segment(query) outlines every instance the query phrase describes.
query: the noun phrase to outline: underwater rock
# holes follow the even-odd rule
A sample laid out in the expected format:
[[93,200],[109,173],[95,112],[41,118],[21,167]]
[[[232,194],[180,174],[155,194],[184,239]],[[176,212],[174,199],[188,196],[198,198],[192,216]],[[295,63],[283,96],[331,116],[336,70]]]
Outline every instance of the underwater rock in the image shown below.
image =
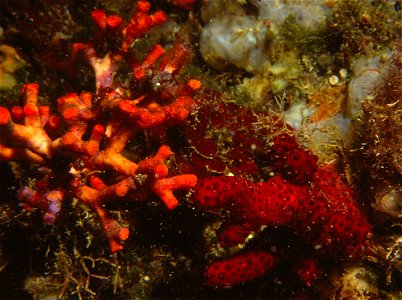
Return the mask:
[[[14,72],[25,65],[25,62],[18,54],[14,47],[2,44],[4,45],[0,45],[0,90],[11,89],[17,84],[17,82],[13,74]],[[0,35],[1,37],[1,32]]]
[[303,26],[309,27],[325,21],[326,15],[329,11],[329,8],[324,6],[326,1],[322,0],[306,1],[282,1],[262,0],[254,0],[255,5],[259,8],[259,18],[264,19],[268,19],[276,23],[280,23],[284,21],[289,15],[294,15],[297,23]]
[[[202,9],[202,15],[207,24],[203,29],[200,40],[200,47],[201,53],[206,62],[218,70],[222,70],[229,65],[233,65],[248,72],[262,74],[267,72],[270,65],[269,49],[274,39],[278,33],[278,29],[288,16],[294,16],[295,22],[301,26],[306,27],[314,26],[325,21],[326,15],[328,9],[323,6],[321,2],[313,1],[306,3],[302,2],[298,4],[290,3],[266,1],[252,1],[258,11],[258,19],[250,15],[245,15],[245,10],[240,6],[231,2],[222,4],[222,0],[215,2],[207,2]],[[216,17],[216,10],[224,11],[223,15],[221,14]],[[287,69],[280,68],[282,73]],[[284,83],[280,91],[287,85]],[[274,66],[271,72],[276,72]]]
[[202,55],[206,62],[218,70],[222,70],[230,64],[234,65],[249,72],[257,72],[262,73],[269,63],[264,50],[269,42],[270,29],[264,21],[260,20],[255,20],[247,16],[227,15],[218,19],[214,19],[203,28],[200,40],[200,50]]
[[371,98],[372,100],[375,86],[378,86],[384,80],[382,75],[387,57],[389,57],[389,51],[371,57],[360,57],[355,59],[351,64],[353,76],[352,77],[349,84],[349,94],[347,104],[347,110],[351,116],[355,116],[362,112],[362,103],[366,100]]
[[215,0],[213,1],[205,1],[200,10],[200,15],[202,20],[206,23],[216,18],[220,18],[224,15],[246,15],[246,11],[244,7],[236,2],[232,1],[222,0]]
[[366,100],[363,106],[364,114],[365,129],[364,139],[367,146],[366,155],[372,164],[370,168],[373,170],[381,170],[386,179],[393,174],[397,174],[402,175],[402,144],[401,133],[402,127],[401,123],[402,103],[402,78],[400,74],[402,63],[402,43],[399,43],[396,47],[391,58],[380,72],[384,75],[378,76],[377,82],[372,92],[373,97]]
[[375,208],[385,213],[390,216],[399,218],[402,217],[402,186],[391,187],[387,186],[382,192],[376,192],[377,197],[375,205]]
[[340,278],[338,283],[339,287],[336,292],[332,299],[379,299],[379,292],[376,286],[376,282],[378,279],[376,275],[373,271],[363,267],[352,267],[346,271],[344,275]]

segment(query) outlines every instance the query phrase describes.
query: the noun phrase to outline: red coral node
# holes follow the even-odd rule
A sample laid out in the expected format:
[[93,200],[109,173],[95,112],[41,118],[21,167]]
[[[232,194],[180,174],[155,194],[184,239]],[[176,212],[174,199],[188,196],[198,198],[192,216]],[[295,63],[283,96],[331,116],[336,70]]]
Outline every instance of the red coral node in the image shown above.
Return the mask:
[[56,129],[60,127],[61,123],[61,118],[58,116],[52,116],[49,118],[48,125],[50,128],[51,129]]
[[129,230],[126,228],[122,228],[118,233],[118,238],[122,241],[124,241],[128,239],[129,235]]
[[130,100],[124,100],[119,103],[119,107],[122,112],[126,112],[130,114],[131,113],[136,112],[138,109],[133,105],[132,104]]
[[120,16],[113,15],[109,15],[107,19],[107,25],[112,29],[114,29],[120,26],[122,22],[122,20]]
[[98,124],[94,126],[92,134],[91,139],[99,139],[103,136],[105,132],[105,128],[100,124]]
[[167,17],[165,13],[163,11],[159,11],[150,16],[154,25],[165,23],[167,21]]
[[106,14],[104,10],[96,9],[91,12],[91,16],[94,21],[100,29],[105,29],[106,27],[107,21]]
[[35,116],[39,113],[38,108],[35,104],[31,103],[27,103],[23,108],[24,114],[27,117],[31,117]]
[[147,13],[149,11],[150,7],[150,3],[147,1],[138,1],[137,6],[137,11],[144,13]]
[[187,85],[190,89],[195,91],[196,90],[200,89],[202,85],[201,81],[194,79],[190,79],[187,83]]
[[63,118],[67,121],[65,122],[70,122],[76,120],[79,116],[79,112],[78,108],[72,107],[73,108],[69,108],[63,111]]
[[[21,95],[25,95],[26,99],[33,100],[37,97],[39,89],[39,84],[34,83],[30,83],[28,84],[24,84],[22,87],[21,91]],[[25,102],[29,102],[31,101],[27,101]]]
[[11,113],[14,119],[16,119],[18,121],[22,120],[23,116],[24,118],[24,113],[22,107],[20,106],[13,106],[11,109]]
[[89,178],[89,180],[91,187],[99,191],[100,191],[107,188],[107,186],[99,177],[94,175],[90,175]]
[[11,115],[8,109],[4,107],[0,107],[0,125],[5,125],[9,123],[11,119]]

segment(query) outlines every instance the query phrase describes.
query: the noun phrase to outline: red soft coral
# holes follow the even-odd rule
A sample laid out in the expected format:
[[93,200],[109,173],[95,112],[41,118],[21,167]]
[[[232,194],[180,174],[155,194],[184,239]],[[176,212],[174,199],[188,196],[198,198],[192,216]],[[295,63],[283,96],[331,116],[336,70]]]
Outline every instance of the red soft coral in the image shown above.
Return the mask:
[[[351,190],[341,179],[332,165],[319,167],[311,178],[311,182],[306,183],[304,176],[299,183],[295,184],[279,175],[274,176],[265,182],[252,182],[240,177],[228,176],[208,177],[201,180],[198,185],[192,199],[201,206],[209,210],[219,210],[224,209],[230,211],[232,219],[237,225],[224,229],[220,235],[221,245],[233,246],[241,242],[251,230],[258,230],[261,225],[272,226],[286,226],[304,238],[305,242],[321,248],[321,253],[331,254],[333,248],[337,246],[347,255],[356,255],[363,249],[371,234],[371,227],[358,206]],[[253,276],[245,276],[243,280],[234,279],[224,273],[220,278],[214,274],[207,279],[208,284],[218,287],[226,286],[250,280]],[[303,281],[310,285],[319,273],[311,263],[297,271]],[[235,263],[236,259],[229,259],[212,265],[217,265],[219,269]],[[254,274],[260,274],[260,269],[256,269]],[[207,274],[211,273],[213,269],[209,267]],[[289,149],[284,148],[287,154]]]
[[297,183],[302,183],[310,181],[317,168],[317,157],[309,150],[305,150],[299,145],[294,137],[287,134],[280,134],[274,138],[273,143],[272,150],[274,163],[276,168],[284,177]]
[[267,271],[273,267],[274,263],[274,258],[269,253],[263,252],[253,251],[234,256],[222,261],[216,262],[209,266],[205,272],[206,280],[206,284],[215,287],[221,288],[228,287],[263,276]]

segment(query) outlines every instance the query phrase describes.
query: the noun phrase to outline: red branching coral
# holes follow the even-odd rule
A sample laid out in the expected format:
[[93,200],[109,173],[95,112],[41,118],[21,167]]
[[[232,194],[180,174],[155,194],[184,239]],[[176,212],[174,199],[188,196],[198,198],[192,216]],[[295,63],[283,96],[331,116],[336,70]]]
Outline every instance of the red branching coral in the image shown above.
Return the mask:
[[[276,161],[282,158],[285,162],[277,163],[284,171],[284,175],[277,175],[264,182],[252,182],[241,177],[229,176],[207,177],[200,181],[192,199],[206,210],[219,210],[224,209],[231,212],[231,219],[234,224],[229,227],[224,228],[220,236],[222,246],[233,246],[244,241],[245,237],[253,230],[258,230],[262,225],[274,227],[281,226],[286,226],[299,235],[308,243],[320,248],[322,253],[331,254],[334,247],[338,247],[346,254],[352,256],[362,252],[371,233],[371,227],[358,206],[351,190],[341,179],[332,165],[321,167],[317,166],[315,157],[307,150],[303,150],[292,137],[283,134],[274,138],[273,150],[276,156]],[[228,286],[249,280],[258,275],[250,275],[248,270],[234,280],[231,269],[237,262],[237,258],[230,258],[211,265],[206,272],[208,285],[217,287]],[[319,275],[314,262],[307,260],[296,272],[302,281],[309,285]],[[259,265],[253,274],[264,275]],[[290,169],[297,170],[290,173]],[[248,268],[253,268],[252,264]],[[294,158],[297,154],[298,159]]]
[[[127,197],[131,191],[143,195],[152,192],[160,198],[168,209],[174,209],[179,203],[173,193],[179,189],[187,189],[195,186],[197,179],[193,174],[173,174],[169,169],[169,159],[174,154],[161,134],[159,138],[159,151],[137,156],[145,158],[133,161],[122,154],[128,143],[138,132],[156,130],[161,133],[170,127],[182,123],[194,109],[196,104],[192,97],[193,92],[200,88],[200,83],[193,79],[179,83],[175,80],[175,76],[186,61],[189,51],[183,44],[178,43],[171,53],[165,54],[161,46],[157,45],[139,66],[133,69],[134,80],[150,80],[157,76],[164,79],[157,91],[137,91],[141,96],[135,99],[129,99],[122,94],[119,82],[114,80],[115,61],[126,53],[130,45],[152,27],[165,21],[167,16],[161,11],[149,15],[150,4],[146,1],[138,1],[136,13],[126,25],[119,16],[106,16],[105,11],[97,10],[92,11],[92,18],[105,36],[118,33],[124,37],[120,48],[106,47],[106,55],[102,58],[98,57],[94,46],[90,44],[74,44],[72,60],[77,60],[79,55],[83,55],[92,66],[95,72],[98,93],[95,98],[91,93],[68,94],[57,99],[57,113],[51,113],[50,107],[38,105],[39,84],[25,84],[21,92],[22,107],[16,106],[12,108],[0,107],[0,161],[23,160],[41,165],[40,170],[45,174],[42,178],[38,178],[33,186],[22,187],[18,193],[18,199],[23,203],[25,208],[36,207],[42,212],[44,224],[52,224],[60,212],[64,201],[68,199],[76,198],[93,210],[98,216],[112,252],[122,250],[124,241],[129,237],[129,228],[122,227],[107,211],[105,204],[117,198]],[[68,169],[61,171],[55,166],[61,159],[69,162]],[[114,179],[101,177],[103,171],[113,172]],[[160,57],[161,61],[152,72],[147,71]],[[131,63],[127,57],[127,64]]]
[[133,41],[140,37],[152,27],[159,24],[166,22],[166,16],[163,11],[159,11],[151,15],[147,14],[150,8],[149,2],[145,1],[139,1],[137,4],[137,11],[125,28],[122,31],[124,38],[122,45],[122,50],[126,51]]
[[91,16],[94,21],[103,34],[109,35],[107,34],[121,35],[122,39],[120,50],[126,52],[132,43],[137,39],[145,34],[152,27],[165,22],[167,18],[163,11],[158,11],[153,14],[149,15],[150,3],[146,1],[137,1],[136,11],[128,23],[124,27],[121,16],[111,15],[108,16],[104,10],[97,9],[93,10]]
[[[146,176],[148,188],[158,195],[170,210],[179,204],[173,194],[173,190],[193,187],[197,181],[195,175],[184,175],[170,176],[166,162],[173,153],[167,145],[162,146],[154,156],[136,163],[124,157],[122,153],[128,141],[137,131],[167,123],[184,120],[194,104],[189,97],[179,98],[169,105],[163,107],[155,103],[148,108],[138,108],[125,99],[114,99],[114,110],[111,118],[103,125],[95,123],[89,128],[90,120],[96,120],[96,110],[92,107],[91,94],[69,94],[58,99],[58,109],[67,129],[61,136],[52,139],[48,133],[48,124],[51,117],[42,113],[43,107],[37,105],[38,84],[29,84],[24,86],[22,95],[25,99],[22,118],[14,113],[17,109],[8,110],[2,106],[0,113],[2,134],[0,158],[7,161],[21,159],[44,165],[59,157],[60,153],[71,158],[72,164],[70,171],[72,177],[70,185],[72,196],[79,199],[90,207],[98,214],[112,251],[117,251],[123,248],[121,242],[128,237],[128,230],[119,226],[107,213],[103,207],[104,202],[113,197],[123,197],[131,190],[140,188],[138,178]],[[20,190],[19,199],[30,206],[37,207],[42,210],[45,223],[52,223],[60,208],[65,189],[48,189],[42,187],[53,183],[48,182],[36,191],[26,187]],[[90,180],[89,186],[85,181],[86,174],[109,169],[123,176],[117,183],[107,186],[101,183],[99,178]],[[127,104],[135,113],[125,115]],[[88,140],[82,138],[87,131],[92,132]],[[80,162],[80,169],[75,168],[75,162]],[[100,146],[101,140],[106,142],[104,146]]]

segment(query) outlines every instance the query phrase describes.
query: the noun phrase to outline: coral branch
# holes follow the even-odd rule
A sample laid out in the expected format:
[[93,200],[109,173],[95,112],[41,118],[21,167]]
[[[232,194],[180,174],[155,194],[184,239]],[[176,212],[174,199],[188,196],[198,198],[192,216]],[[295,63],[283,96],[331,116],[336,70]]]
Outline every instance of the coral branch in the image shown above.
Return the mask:
[[[24,107],[21,114],[22,124],[14,122],[8,109],[4,108],[0,110],[1,121],[0,125],[5,134],[0,140],[0,145],[3,153],[0,157],[5,160],[11,160],[17,158],[18,153],[26,159],[30,159],[34,162],[44,162],[44,160],[52,157],[54,150],[52,143],[52,141],[44,129],[39,112],[40,110],[37,104],[37,98],[39,86],[36,84],[27,84],[22,87],[21,96],[24,101]],[[7,147],[8,143],[18,147]]]
[[165,204],[168,209],[174,209],[178,205],[178,201],[174,195],[173,196],[173,191],[180,189],[185,189],[194,188],[197,182],[197,176],[190,174],[185,175],[181,175],[175,176],[168,178],[157,180],[153,183],[151,188],[154,193],[160,197],[160,198]]
[[137,10],[135,14],[127,25],[122,31],[124,39],[121,49],[123,52],[127,51],[129,47],[136,39],[140,37],[152,27],[165,22],[167,18],[164,12],[160,11],[157,12],[152,15],[147,14],[150,8],[149,2],[145,1],[138,1],[137,6]]
[[92,188],[81,183],[78,179],[74,179],[71,184],[75,196],[94,210],[97,214],[100,220],[104,232],[108,240],[111,251],[115,252],[123,249],[122,242],[128,238],[129,234],[129,229],[120,226],[107,212],[103,207],[103,203],[113,197],[122,197],[126,195],[128,191],[135,188],[134,181],[130,178],[126,178],[113,185],[100,190]]

